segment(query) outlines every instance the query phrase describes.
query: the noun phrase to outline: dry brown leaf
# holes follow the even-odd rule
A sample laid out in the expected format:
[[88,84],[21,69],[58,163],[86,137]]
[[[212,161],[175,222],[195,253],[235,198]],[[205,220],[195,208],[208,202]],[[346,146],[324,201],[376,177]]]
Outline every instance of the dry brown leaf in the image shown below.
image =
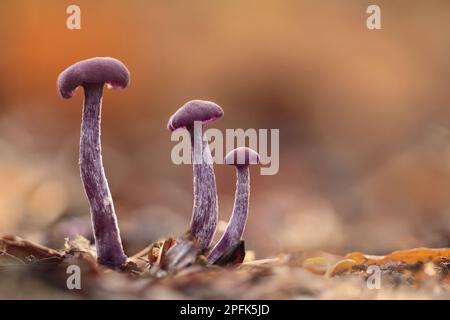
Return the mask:
[[364,269],[370,265],[387,266],[389,265],[392,270],[392,265],[396,264],[399,265],[406,265],[425,264],[431,262],[437,264],[450,260],[450,249],[444,248],[437,249],[431,248],[414,248],[414,249],[395,251],[385,256],[366,255],[359,252],[353,252],[345,256],[344,259],[336,263],[330,271],[330,275],[333,276],[347,272],[351,272],[356,269]]
[[7,235],[0,238],[0,251],[20,259],[25,262],[46,261],[63,261],[64,253],[30,241],[23,239],[19,237]]

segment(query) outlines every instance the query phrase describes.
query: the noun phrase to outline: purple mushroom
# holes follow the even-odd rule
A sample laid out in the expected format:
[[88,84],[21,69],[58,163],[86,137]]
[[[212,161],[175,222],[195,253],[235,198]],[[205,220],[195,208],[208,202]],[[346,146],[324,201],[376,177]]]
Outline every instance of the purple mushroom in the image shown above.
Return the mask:
[[[173,114],[168,123],[168,130],[173,131],[179,128],[184,128],[188,130],[190,134],[192,147],[193,169],[194,183],[193,182],[194,196],[194,201],[189,233],[192,237],[198,241],[201,250],[207,249],[210,245],[215,232],[218,220],[218,205],[216,184],[211,154],[207,140],[203,138],[203,127],[205,124],[223,116],[223,112],[222,108],[213,102],[198,100],[193,100],[186,103]],[[202,130],[195,130],[195,123],[200,124],[197,128]]]
[[252,149],[244,147],[240,147],[229,152],[224,159],[225,164],[237,166],[237,179],[234,206],[231,218],[224,233],[212,250],[207,259],[209,263],[214,263],[231,247],[235,245],[240,241],[244,231],[248,215],[248,211],[250,191],[249,165],[259,163],[259,154]]
[[101,151],[100,128],[102,99],[103,87],[105,83],[112,87],[125,88],[129,82],[129,72],[123,63],[113,58],[97,57],[76,63],[64,70],[58,77],[58,86],[61,96],[66,99],[71,98],[78,86],[82,86],[84,90],[84,103],[82,119],[79,162],[82,180],[86,194],[90,204],[93,227],[98,260],[100,264],[115,268],[119,268],[125,265],[128,259],[123,250],[122,244],[113,202],[103,167]]

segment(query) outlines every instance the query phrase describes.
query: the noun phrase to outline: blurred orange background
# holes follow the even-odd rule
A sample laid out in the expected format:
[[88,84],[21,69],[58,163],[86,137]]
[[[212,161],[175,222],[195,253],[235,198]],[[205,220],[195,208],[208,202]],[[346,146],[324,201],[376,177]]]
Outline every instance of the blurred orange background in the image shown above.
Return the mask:
[[[205,99],[215,101],[223,107],[226,116],[210,126],[224,130],[228,128],[280,128],[280,170],[276,176],[261,176],[258,169],[252,169],[252,189],[250,215],[245,235],[247,247],[260,258],[291,251],[318,249],[339,253],[357,250],[373,253],[420,246],[450,247],[450,1],[377,1],[382,13],[382,30],[367,30],[366,23],[368,1],[196,1],[72,1],[50,0],[46,1],[2,0],[0,6],[0,233],[11,233],[61,248],[65,237],[78,233],[90,236],[89,209],[79,177],[78,160],[79,129],[81,121],[82,94],[78,91],[73,99],[65,101],[57,95],[56,80],[59,73],[74,62],[96,56],[110,56],[124,61],[131,73],[131,85],[125,90],[105,91],[102,127],[103,159],[118,214],[126,251],[131,255],[159,237],[179,235],[188,227],[192,206],[192,174],[190,165],[176,166],[170,160],[172,143],[166,125],[171,114],[189,99]],[[232,167],[216,166],[221,220],[227,221],[233,206],[235,175]],[[81,7],[81,30],[68,30],[66,9],[72,3]]]

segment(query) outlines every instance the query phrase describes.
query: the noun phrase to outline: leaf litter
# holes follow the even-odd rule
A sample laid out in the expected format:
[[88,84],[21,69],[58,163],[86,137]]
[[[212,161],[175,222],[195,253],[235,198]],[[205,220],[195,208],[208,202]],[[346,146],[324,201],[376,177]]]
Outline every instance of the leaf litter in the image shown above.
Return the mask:
[[[207,265],[205,256],[199,250],[197,244],[188,239],[166,239],[153,243],[129,259],[129,263],[121,270],[113,271],[98,264],[96,260],[95,247],[86,239],[80,236],[71,241],[67,239],[63,249],[57,250],[14,236],[2,236],[0,240],[0,277],[10,273],[20,274],[21,278],[38,280],[42,286],[58,290],[65,295],[69,294],[66,287],[67,266],[75,264],[81,267],[83,278],[83,289],[72,294],[80,298],[192,299],[374,299],[413,299],[450,298],[450,249],[417,248],[408,250],[395,251],[384,256],[376,256],[355,252],[342,256],[319,251],[300,252],[259,260],[245,260],[245,244],[242,240],[220,258],[216,265]],[[372,290],[366,285],[371,275],[368,271],[369,266],[379,267],[381,278],[380,290]]]

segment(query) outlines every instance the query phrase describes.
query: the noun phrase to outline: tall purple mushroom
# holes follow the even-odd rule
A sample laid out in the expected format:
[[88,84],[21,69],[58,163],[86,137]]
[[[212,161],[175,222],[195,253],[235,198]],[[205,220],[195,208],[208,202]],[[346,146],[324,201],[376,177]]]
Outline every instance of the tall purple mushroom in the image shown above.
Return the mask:
[[212,250],[207,259],[209,263],[214,263],[232,246],[241,240],[245,227],[248,215],[248,211],[250,191],[250,182],[249,165],[259,163],[259,154],[252,149],[244,147],[240,147],[229,152],[224,159],[225,164],[237,166],[237,179],[234,206],[231,218],[224,233]]
[[[193,184],[194,194],[194,201],[189,233],[198,241],[201,250],[207,249],[210,245],[215,232],[218,220],[218,205],[216,184],[211,154],[207,140],[203,138],[203,127],[205,124],[223,116],[223,112],[222,108],[213,102],[198,100],[193,100],[186,103],[173,114],[170,119],[167,127],[171,132],[180,128],[184,128],[188,130],[191,138],[194,182]],[[200,130],[194,130],[194,123],[200,124]]]
[[60,94],[63,98],[68,99],[72,97],[77,87],[82,86],[84,90],[84,105],[83,110],[80,143],[80,154],[79,161],[81,176],[85,191],[90,204],[93,227],[98,260],[100,264],[115,268],[120,268],[126,264],[127,258],[123,250],[117,219],[111,195],[103,167],[101,151],[100,128],[103,87],[105,83],[111,87],[124,88],[129,84],[129,72],[123,63],[113,58],[97,57],[76,63],[69,67],[60,74],[57,81]]

